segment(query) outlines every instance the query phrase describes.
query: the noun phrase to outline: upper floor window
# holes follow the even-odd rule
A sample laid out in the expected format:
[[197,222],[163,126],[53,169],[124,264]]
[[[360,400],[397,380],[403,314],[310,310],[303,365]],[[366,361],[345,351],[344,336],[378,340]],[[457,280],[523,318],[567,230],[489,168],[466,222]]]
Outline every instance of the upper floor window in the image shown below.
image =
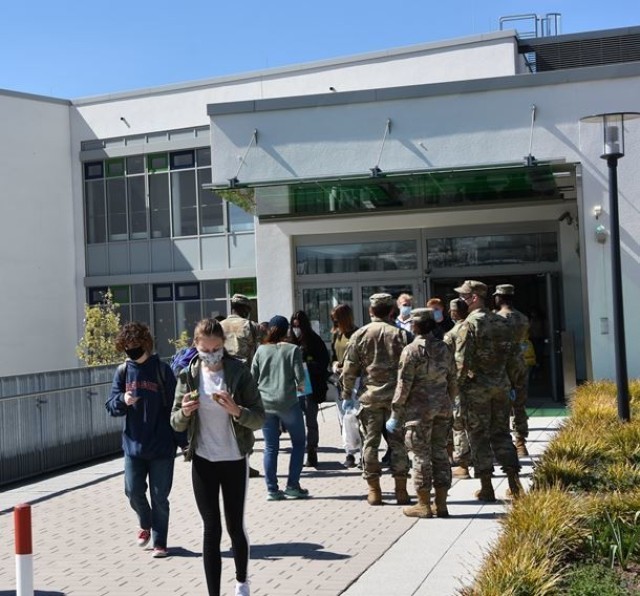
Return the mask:
[[207,147],[201,148],[109,159],[84,163],[85,224],[87,244],[156,238],[182,237],[252,230],[254,226],[253,216],[226,202],[213,192],[203,190],[202,186],[211,182],[211,150]]

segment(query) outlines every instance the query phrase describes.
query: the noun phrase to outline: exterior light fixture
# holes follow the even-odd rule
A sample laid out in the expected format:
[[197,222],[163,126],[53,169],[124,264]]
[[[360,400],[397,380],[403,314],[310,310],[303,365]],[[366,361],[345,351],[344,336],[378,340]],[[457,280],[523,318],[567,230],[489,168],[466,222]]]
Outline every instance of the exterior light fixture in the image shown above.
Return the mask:
[[609,172],[609,199],[611,252],[614,329],[614,341],[616,376],[618,418],[627,423],[630,419],[630,406],[628,380],[625,337],[622,283],[619,221],[617,168],[618,160],[624,156],[624,121],[640,117],[640,112],[617,112],[592,115],[581,118],[580,122],[600,124],[602,128],[603,150],[601,158],[606,160]]

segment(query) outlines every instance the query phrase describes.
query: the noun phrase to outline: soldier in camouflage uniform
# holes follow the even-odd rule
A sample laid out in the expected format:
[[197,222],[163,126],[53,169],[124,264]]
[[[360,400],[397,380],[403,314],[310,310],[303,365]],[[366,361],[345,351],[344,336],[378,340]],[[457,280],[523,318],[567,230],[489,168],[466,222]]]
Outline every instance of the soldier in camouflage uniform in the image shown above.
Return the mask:
[[249,319],[251,311],[251,302],[245,295],[239,294],[234,294],[231,298],[231,315],[220,322],[225,334],[225,350],[231,355],[241,360],[250,367],[252,359],[257,349],[261,342],[261,336],[259,325]]
[[[453,419],[453,426],[449,444],[452,444],[453,468],[452,473],[453,477],[467,479],[471,477],[469,473],[469,468],[471,461],[471,453],[469,441],[461,412],[459,395],[456,395],[454,402]],[[452,354],[455,354],[459,331],[461,326],[468,314],[468,307],[465,301],[460,298],[456,298],[450,302],[450,306],[449,310],[451,319],[454,321],[454,327],[444,335],[443,341],[450,347]]]
[[[382,497],[380,485],[381,466],[378,453],[383,429],[391,413],[391,402],[396,388],[398,365],[401,353],[407,342],[407,335],[388,321],[394,300],[390,294],[382,293],[370,296],[370,310],[371,322],[357,330],[350,338],[344,357],[341,379],[344,410],[353,405],[350,400],[357,377],[361,378],[359,393],[360,410],[358,414],[363,436],[363,476],[367,481],[369,488],[367,499],[370,505],[382,505]],[[398,504],[409,504],[410,500],[406,488],[409,464],[402,436],[397,433],[388,437],[391,454],[390,468],[395,481],[395,494]]]
[[511,440],[509,429],[509,416],[511,407],[509,378],[513,371],[516,354],[511,328],[505,319],[493,313],[484,306],[488,287],[482,282],[470,280],[465,282],[455,290],[468,305],[470,313],[460,328],[455,357],[458,373],[458,383],[463,417],[470,441],[475,476],[481,479],[481,489],[475,494],[480,501],[495,502],[495,496],[491,480],[494,456],[507,476],[512,497],[518,497],[522,491],[518,475],[520,467],[515,447]]
[[452,410],[453,400],[457,393],[455,363],[453,353],[443,341],[436,339],[433,333],[436,327],[433,308],[419,308],[411,311],[412,330],[415,337],[412,343],[403,349],[400,359],[397,384],[392,404],[392,416],[386,423],[389,435],[399,431],[404,424],[405,445],[413,454],[414,482],[418,499],[418,504],[403,509],[403,513],[410,517],[428,518],[433,516],[430,501],[430,491],[433,485],[435,489],[436,516],[449,517],[446,503],[448,490],[451,485],[451,471],[447,450],[447,441],[452,423]]
[[[228,354],[241,360],[249,367],[256,351],[261,342],[261,334],[259,325],[249,319],[251,312],[251,302],[247,296],[235,293],[231,298],[231,314],[220,322],[225,334],[225,342],[224,347]],[[249,478],[256,478],[260,476],[260,472],[256,469],[249,466]]]
[[514,341],[518,348],[517,364],[515,368],[515,376],[511,380],[515,398],[512,403],[512,428],[515,433],[516,440],[515,445],[519,457],[525,457],[529,455],[526,446],[526,439],[528,435],[528,418],[526,412],[526,403],[528,395],[528,367],[525,361],[524,354],[529,333],[529,322],[528,317],[513,307],[515,288],[510,284],[497,285],[493,295],[497,314],[505,318],[512,328]]

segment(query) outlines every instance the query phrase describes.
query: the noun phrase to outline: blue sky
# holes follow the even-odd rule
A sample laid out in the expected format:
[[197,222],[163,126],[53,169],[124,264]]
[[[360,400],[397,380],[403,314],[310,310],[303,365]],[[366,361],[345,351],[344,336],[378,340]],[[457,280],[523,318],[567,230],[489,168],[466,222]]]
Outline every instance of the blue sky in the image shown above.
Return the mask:
[[225,2],[218,0],[112,0],[101,2],[82,0],[31,0],[27,2],[4,2],[2,10],[0,89],[72,99],[197,80],[361,53],[494,31],[499,30],[499,18],[504,15],[562,13],[561,32],[566,33],[640,25],[640,0],[611,0],[607,3],[590,0],[525,1],[513,0],[325,0],[321,2],[282,0],[240,0]]

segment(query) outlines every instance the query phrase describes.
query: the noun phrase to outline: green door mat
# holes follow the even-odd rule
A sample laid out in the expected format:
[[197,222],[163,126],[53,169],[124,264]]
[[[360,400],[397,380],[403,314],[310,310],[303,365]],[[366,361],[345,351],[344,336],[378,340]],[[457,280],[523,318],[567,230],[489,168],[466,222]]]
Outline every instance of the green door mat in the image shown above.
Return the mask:
[[555,407],[527,408],[527,416],[546,417],[560,417],[567,416],[568,414],[567,408],[563,406],[559,406]]

